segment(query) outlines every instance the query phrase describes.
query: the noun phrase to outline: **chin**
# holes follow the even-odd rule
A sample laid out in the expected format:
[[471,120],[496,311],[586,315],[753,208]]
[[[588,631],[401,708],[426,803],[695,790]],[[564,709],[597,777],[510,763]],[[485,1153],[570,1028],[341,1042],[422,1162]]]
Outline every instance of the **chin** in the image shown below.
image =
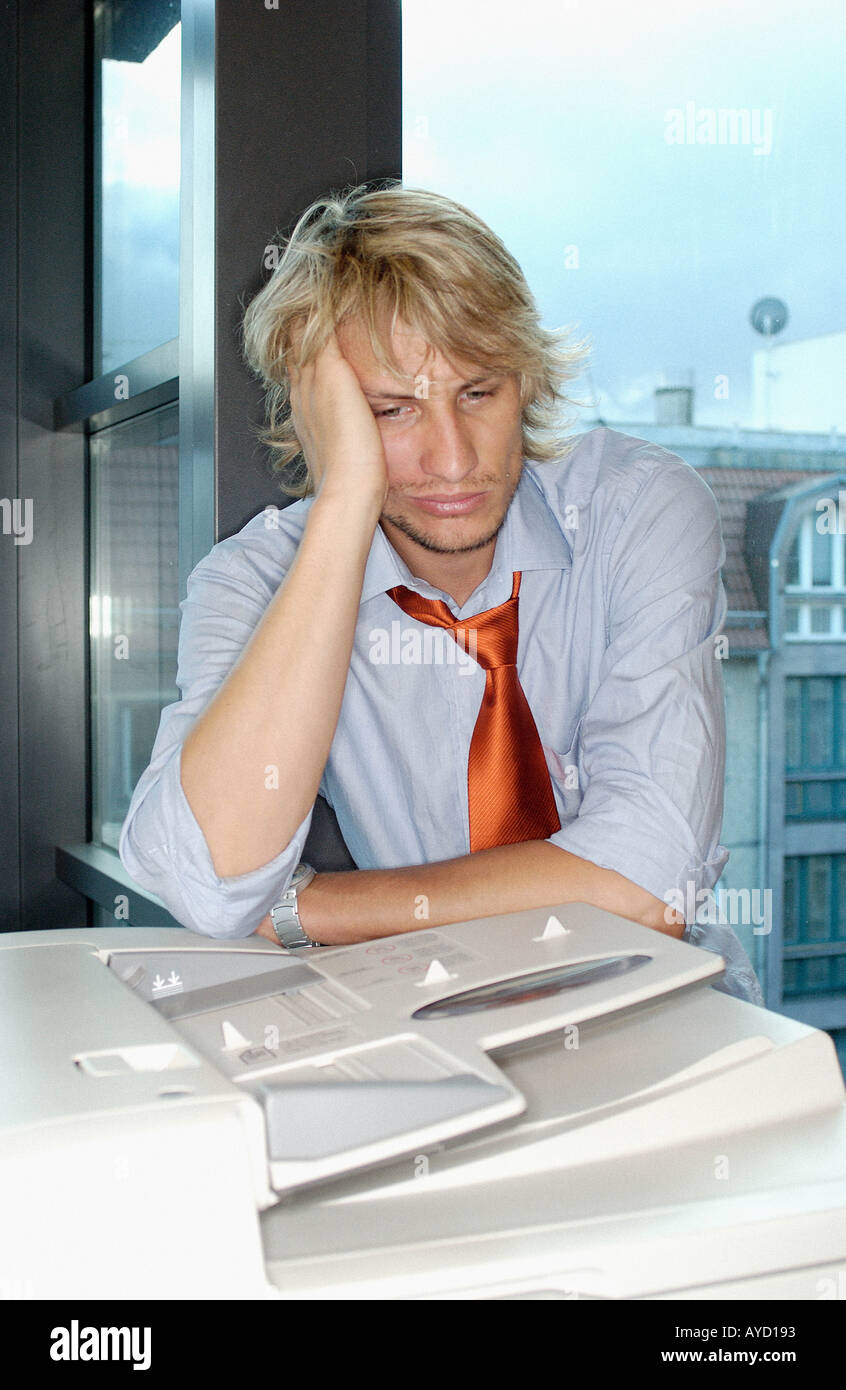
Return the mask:
[[504,521],[504,513],[499,522],[492,526],[460,527],[447,525],[432,530],[423,528],[402,515],[392,516],[385,515],[384,519],[388,521],[406,536],[427,550],[444,554],[466,553],[485,548],[495,539]]
[[468,553],[485,548],[493,542],[501,529],[516,489],[513,488],[506,499],[500,499],[498,506],[485,507],[485,515],[445,519],[433,524],[418,515],[411,516],[402,511],[402,498],[388,500],[386,508],[382,513],[381,520],[389,523],[404,535],[428,551],[445,554]]

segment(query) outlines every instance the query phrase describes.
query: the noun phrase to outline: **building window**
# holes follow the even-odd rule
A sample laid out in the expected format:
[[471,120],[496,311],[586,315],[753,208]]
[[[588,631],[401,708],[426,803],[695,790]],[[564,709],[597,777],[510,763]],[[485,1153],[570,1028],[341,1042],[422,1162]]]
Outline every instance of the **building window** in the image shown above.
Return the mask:
[[846,819],[846,677],[790,677],[785,680],[785,750],[786,796],[785,819],[791,821]]
[[784,997],[846,991],[846,854],[787,856],[784,862]]
[[784,640],[802,641],[825,640],[846,640],[846,607],[841,600],[846,587],[846,559],[844,555],[845,535],[822,528],[821,521],[825,519],[820,513],[812,512],[803,517],[794,535],[785,563]]

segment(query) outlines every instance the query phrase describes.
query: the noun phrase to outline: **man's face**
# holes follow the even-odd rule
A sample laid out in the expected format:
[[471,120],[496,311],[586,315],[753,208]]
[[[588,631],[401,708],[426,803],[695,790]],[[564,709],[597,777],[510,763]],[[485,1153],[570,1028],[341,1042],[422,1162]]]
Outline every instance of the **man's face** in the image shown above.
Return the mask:
[[386,459],[389,489],[381,519],[384,532],[407,561],[413,551],[403,537],[431,552],[451,554],[481,550],[492,543],[502,524],[519,481],[523,461],[519,378],[513,374],[493,374],[468,361],[449,361],[400,321],[390,343],[404,376],[400,381],[379,365],[372,352],[365,328],[355,319],[336,330],[340,349],[354,370],[378,423]]

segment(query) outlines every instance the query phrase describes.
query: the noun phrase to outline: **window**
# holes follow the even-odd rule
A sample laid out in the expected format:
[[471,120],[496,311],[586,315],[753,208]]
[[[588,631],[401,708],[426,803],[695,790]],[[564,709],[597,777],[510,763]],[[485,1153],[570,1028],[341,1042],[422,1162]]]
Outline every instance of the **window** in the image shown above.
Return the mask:
[[[723,841],[732,853],[724,877],[727,888],[788,894],[770,937],[737,925],[774,1008],[789,998],[819,993],[839,1028],[846,1012],[846,955],[840,948],[842,845],[846,847],[846,754],[843,747],[843,677],[828,646],[846,641],[845,536],[824,534],[810,509],[781,559],[781,613],[759,613],[770,576],[770,513],[761,508],[760,542],[747,522],[750,498],[844,467],[846,318],[840,262],[843,191],[830,182],[842,150],[839,49],[846,34],[846,11],[831,5],[799,9],[789,0],[770,0],[763,21],[759,0],[718,0],[706,7],[654,0],[645,25],[643,8],[612,0],[567,4],[528,0],[518,8],[496,0],[483,7],[444,0],[403,0],[404,182],[444,192],[480,214],[512,250],[525,272],[547,327],[571,326],[592,341],[589,367],[573,392],[582,401],[577,430],[601,423],[669,448],[712,479],[719,468],[727,562],[724,577],[730,595],[730,655],[723,665],[729,741]],[[780,617],[784,641],[771,651],[766,617]],[[829,823],[825,856],[810,853],[821,822]],[[782,714],[787,722],[787,769],[781,744]],[[771,791],[786,776],[786,804]]]
[[98,376],[178,336],[180,60],[179,0],[150,0],[130,6],[115,0],[95,0],[95,253],[94,372]]
[[785,682],[785,721],[787,790],[785,816],[788,821],[846,819],[846,677],[790,677]]
[[786,857],[784,876],[784,995],[789,996],[837,992],[846,989],[846,854]]
[[[642,7],[617,0],[526,0],[519,6],[495,0],[483,6],[451,0],[403,0],[404,182],[452,195],[485,218],[521,262],[548,326],[574,324],[594,340],[590,373],[583,383],[584,419],[650,423],[656,420],[656,390],[683,421],[691,397],[695,425],[821,432],[846,428],[843,388],[844,300],[840,291],[843,194],[828,176],[842,161],[841,66],[846,10],[829,5],[798,7],[790,0],[770,0],[763,15],[760,0],[716,0],[706,7],[652,0],[647,25]],[[750,322],[752,307],[766,295],[782,298],[789,318],[777,334],[757,332]]]
[[826,513],[815,509],[802,518],[791,541],[785,565],[784,633],[786,640],[846,640],[846,607],[843,602],[843,594],[846,589],[846,558],[844,554],[844,535],[826,528]]
[[[43,0],[9,9],[9,106],[12,134],[5,176],[8,235],[2,240],[9,332],[17,331],[18,351],[8,354],[7,397],[24,412],[3,487],[26,501],[34,525],[32,549],[6,548],[4,607],[21,636],[3,667],[2,695],[17,715],[6,720],[0,850],[11,867],[2,887],[4,921],[28,927],[93,920],[160,926],[171,921],[166,909],[131,883],[112,846],[129,787],[148,758],[161,706],[173,699],[175,607],[191,571],[217,539],[234,533],[280,493],[256,434],[263,413],[260,390],[243,363],[238,328],[244,305],[265,277],[267,244],[292,225],[310,199],[350,178],[395,177],[401,172],[399,6],[392,0],[336,9],[330,45],[309,0],[288,0],[277,8],[233,0]],[[32,254],[48,234],[62,254]],[[174,495],[178,401],[178,500]],[[131,915],[117,918],[116,895]]]
[[94,434],[90,443],[92,516],[90,619],[92,709],[93,841],[115,848],[134,786],[148,762],[163,705],[180,698],[175,684],[178,635],[178,410],[171,405]]
[[[90,417],[90,596],[92,841],[115,849],[134,785],[147,764],[163,705],[179,698],[175,683],[178,620],[179,536],[178,410],[175,402],[150,410],[150,388],[174,400],[177,390],[172,342],[178,334],[180,70],[181,25],[179,0],[153,0],[133,7],[116,0],[94,0],[95,154],[94,356],[100,410]],[[124,417],[113,422],[116,406]]]

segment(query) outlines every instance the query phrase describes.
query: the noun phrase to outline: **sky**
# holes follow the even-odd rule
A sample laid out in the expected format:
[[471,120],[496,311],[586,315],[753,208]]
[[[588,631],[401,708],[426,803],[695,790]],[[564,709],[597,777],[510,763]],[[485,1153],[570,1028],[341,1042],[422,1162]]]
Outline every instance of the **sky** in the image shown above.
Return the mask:
[[102,62],[102,272],[103,372],[120,364],[178,335],[180,45],[181,25],[176,25],[142,63],[108,60]]
[[[773,341],[779,346],[846,330],[843,67],[846,59],[845,0],[765,0],[520,0],[403,0],[403,176],[405,185],[435,189],[464,203],[488,221],[522,263],[547,327],[569,327],[592,344],[588,372],[575,386],[585,420],[652,421],[656,385],[693,384],[696,424],[753,425],[752,354],[765,343],[749,324],[750,309],[761,297],[776,296],[788,306],[788,325]],[[108,214],[104,236],[105,368],[121,363],[177,332],[179,27],[142,64],[104,63],[104,183]],[[793,428],[824,429],[844,412],[833,403],[845,386],[836,379],[790,409]],[[734,144],[722,111],[743,112]]]
[[[785,301],[790,316],[779,345],[846,329],[843,269],[846,214],[844,87],[846,4],[823,0],[802,7],[793,0],[640,0],[520,0],[404,0],[404,183],[450,195],[486,219],[521,263],[548,327],[572,326],[593,343],[589,377],[578,384],[589,416],[624,421],[654,419],[653,389],[694,376],[696,424],[749,426],[752,419],[752,353],[765,344],[749,323],[750,307],[765,295]],[[719,110],[748,111],[748,132],[739,124],[734,145],[730,122],[719,126]]]

